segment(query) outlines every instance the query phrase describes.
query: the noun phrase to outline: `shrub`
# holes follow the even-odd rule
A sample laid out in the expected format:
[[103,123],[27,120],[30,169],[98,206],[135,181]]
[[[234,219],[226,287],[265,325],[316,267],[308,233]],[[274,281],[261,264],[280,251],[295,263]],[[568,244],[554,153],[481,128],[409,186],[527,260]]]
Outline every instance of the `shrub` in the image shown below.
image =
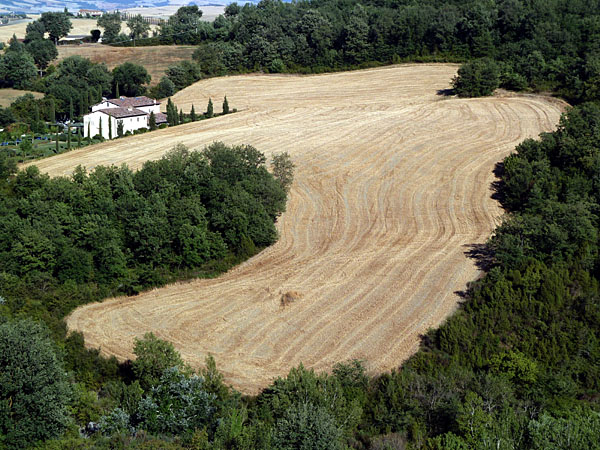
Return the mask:
[[492,94],[495,89],[499,87],[499,77],[498,68],[495,62],[487,58],[475,60],[466,63],[458,69],[458,74],[452,81],[453,88],[458,95],[462,97],[473,97],[488,96]]

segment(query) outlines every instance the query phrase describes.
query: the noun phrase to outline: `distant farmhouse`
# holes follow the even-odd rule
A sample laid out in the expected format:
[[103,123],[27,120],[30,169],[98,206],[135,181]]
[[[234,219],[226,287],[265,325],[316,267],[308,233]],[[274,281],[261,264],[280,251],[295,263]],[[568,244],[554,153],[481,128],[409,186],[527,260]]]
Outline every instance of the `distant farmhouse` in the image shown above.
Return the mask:
[[[122,97],[115,99],[103,99],[102,102],[91,107],[91,113],[84,115],[84,137],[88,136],[92,137],[100,134],[106,139],[117,137],[118,123],[122,121],[123,129],[123,133],[132,132],[142,128],[149,128],[149,123],[150,115],[153,111],[156,121],[156,125],[167,123],[167,119],[166,115],[160,112],[160,103],[155,100],[144,96],[138,97]],[[109,122],[112,135],[109,135]]]
[[84,9],[80,9],[78,13],[79,18],[80,17],[99,17],[103,15],[103,11],[99,10]]

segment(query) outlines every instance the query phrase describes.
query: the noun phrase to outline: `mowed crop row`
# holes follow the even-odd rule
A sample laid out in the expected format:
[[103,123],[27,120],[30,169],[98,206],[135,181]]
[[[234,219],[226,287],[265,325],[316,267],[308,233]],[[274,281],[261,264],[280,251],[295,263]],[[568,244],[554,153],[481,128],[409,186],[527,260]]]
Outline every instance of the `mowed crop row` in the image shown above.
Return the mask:
[[[187,362],[199,367],[210,352],[229,383],[251,394],[300,363],[318,370],[328,370],[337,362],[361,357],[372,372],[394,368],[417,349],[421,333],[438,325],[458,306],[458,294],[478,273],[473,261],[464,256],[470,245],[484,242],[498,222],[502,210],[491,197],[494,164],[510,153],[521,140],[555,128],[564,104],[541,97],[500,97],[468,100],[437,96],[436,91],[447,87],[457,68],[451,65],[406,65],[364,71],[312,76],[239,76],[202,81],[178,93],[173,100],[186,111],[194,104],[198,112],[211,97],[217,106],[226,93],[231,106],[242,110],[235,114],[98,145],[37,162],[41,170],[56,175],[69,174],[76,165],[125,164],[138,168],[145,160],[158,158],[179,141],[195,149],[219,139],[229,144],[248,143],[267,153],[289,151],[297,167],[286,214],[279,219],[280,241],[220,278],[175,284],[133,297],[112,299],[76,309],[67,320],[70,329],[82,331],[89,347],[100,347],[104,354],[131,359],[133,339],[149,331],[174,343]],[[296,292],[294,302],[282,308],[281,295]]]

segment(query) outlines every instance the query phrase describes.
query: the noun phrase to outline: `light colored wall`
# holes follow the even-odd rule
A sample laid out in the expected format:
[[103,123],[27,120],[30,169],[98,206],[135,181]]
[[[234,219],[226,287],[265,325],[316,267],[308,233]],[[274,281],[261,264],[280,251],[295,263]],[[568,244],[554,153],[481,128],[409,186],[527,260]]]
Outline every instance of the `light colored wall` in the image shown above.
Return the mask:
[[107,101],[102,101],[104,102],[92,106],[92,112],[94,112],[100,109],[112,108],[116,108],[117,106]]
[[109,119],[112,123],[112,136],[113,138],[117,137],[117,120],[122,120],[123,124],[124,134],[128,131],[134,132],[133,131],[143,128],[148,128],[148,116],[142,116],[128,117],[121,119],[116,119],[102,112],[96,111],[84,116],[84,137],[88,137],[88,124],[90,124],[90,133],[92,137],[99,134],[100,117],[102,120],[102,134],[105,139],[109,139]]
[[152,112],[156,113],[155,114],[160,112],[160,107],[159,103],[154,105],[147,106],[141,107],[136,108],[139,109],[149,114]]

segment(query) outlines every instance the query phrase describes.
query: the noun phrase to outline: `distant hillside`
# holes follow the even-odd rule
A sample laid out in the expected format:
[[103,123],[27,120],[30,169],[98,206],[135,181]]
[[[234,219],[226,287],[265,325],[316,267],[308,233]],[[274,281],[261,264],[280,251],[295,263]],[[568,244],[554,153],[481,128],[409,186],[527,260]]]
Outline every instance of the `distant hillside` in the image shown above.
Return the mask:
[[58,46],[59,54],[58,61],[62,60],[70,56],[77,55],[88,58],[94,62],[100,63],[104,63],[111,69],[118,65],[129,61],[144,66],[152,78],[150,85],[157,84],[167,68],[172,65],[184,60],[190,60],[196,46],[163,46],[141,47],[112,47],[99,44],[89,44],[77,46]]

